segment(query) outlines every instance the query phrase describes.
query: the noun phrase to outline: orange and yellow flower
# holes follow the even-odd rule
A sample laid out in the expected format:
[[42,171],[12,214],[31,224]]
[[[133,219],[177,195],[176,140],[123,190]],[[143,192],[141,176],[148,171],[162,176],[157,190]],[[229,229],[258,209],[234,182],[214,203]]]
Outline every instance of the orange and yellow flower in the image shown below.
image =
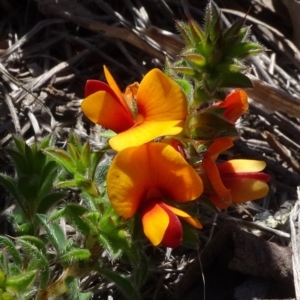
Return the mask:
[[106,67],[104,65],[104,72],[108,85],[102,81],[92,80],[87,81],[85,89],[85,98],[81,105],[84,114],[93,122],[110,129],[118,134],[109,140],[109,144],[114,150],[119,151],[127,147],[137,146],[151,141],[159,136],[170,135],[176,135],[182,131],[187,113],[187,102],[185,94],[177,83],[166,76],[163,72],[158,69],[154,69],[147,73],[140,84],[136,83],[129,85],[123,95],[114,79]]
[[244,112],[248,110],[249,106],[248,101],[248,97],[246,92],[238,89],[233,91],[229,94],[226,97],[224,101],[220,101],[214,104],[209,108],[208,107],[208,112],[217,112],[219,108],[221,111],[217,113],[221,118],[230,123],[233,124],[239,119]]
[[140,146],[127,148],[119,152],[114,159],[107,175],[107,190],[110,201],[117,214],[126,218],[130,218],[138,212],[141,214],[143,229],[146,236],[154,246],[161,244],[168,247],[176,247],[181,243],[183,236],[182,226],[179,217],[197,228],[203,228],[199,221],[182,210],[169,204],[173,202],[181,203],[197,199],[202,193],[203,189],[203,185],[201,180],[197,173],[173,147],[164,143],[149,143]]
[[237,159],[231,160],[218,164],[215,162],[219,154],[223,151],[231,147],[233,143],[233,139],[230,137],[223,137],[215,140],[209,148],[202,161],[202,166],[205,172],[201,174],[205,187],[205,192],[215,206],[223,209],[227,208],[232,203],[242,203],[262,198],[268,194],[269,188],[267,182],[270,178],[270,176],[262,172],[266,165],[266,163],[262,161],[243,159]]

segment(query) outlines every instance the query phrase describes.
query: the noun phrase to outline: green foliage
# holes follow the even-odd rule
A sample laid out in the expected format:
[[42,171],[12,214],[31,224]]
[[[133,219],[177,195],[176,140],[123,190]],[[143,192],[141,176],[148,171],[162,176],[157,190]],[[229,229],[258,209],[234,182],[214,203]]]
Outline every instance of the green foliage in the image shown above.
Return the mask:
[[187,23],[179,21],[177,23],[177,27],[184,41],[186,46],[179,58],[172,65],[168,63],[166,66],[167,72],[183,79],[190,80],[194,86],[196,90],[201,90],[201,96],[197,93],[196,100],[198,105],[205,101],[212,100],[224,88],[232,87],[247,88],[252,86],[251,80],[244,75],[245,68],[242,62],[245,59],[263,52],[263,47],[247,40],[250,29],[243,26],[245,19],[239,19],[227,29],[222,25],[221,13],[213,1],[210,1],[207,7],[205,17],[205,23],[202,29],[193,19]]
[[57,165],[46,157],[43,152],[44,148],[49,146],[51,139],[50,137],[46,137],[40,144],[33,144],[31,147],[27,145],[25,141],[17,137],[14,137],[14,144],[11,148],[6,150],[12,161],[16,171],[16,175],[14,177],[4,174],[0,174],[0,182],[11,194],[21,212],[19,224],[23,224],[19,231],[22,234],[37,230],[35,223],[35,218],[37,213],[46,213],[52,206],[65,197],[65,193],[54,191],[52,188],[57,175],[58,169]]
[[209,140],[224,136],[237,136],[238,134],[236,129],[234,125],[227,122],[218,116],[211,113],[202,113],[190,116],[186,123],[185,132],[188,137],[192,139],[201,140]]
[[91,152],[90,146],[88,142],[82,144],[79,138],[72,132],[69,136],[67,148],[66,150],[50,147],[44,149],[44,153],[58,164],[64,172],[60,176],[59,182],[56,183],[56,188],[79,188],[94,197],[96,197],[100,195],[95,179],[97,174],[96,173],[99,163],[103,157],[107,148],[105,148],[97,152]]

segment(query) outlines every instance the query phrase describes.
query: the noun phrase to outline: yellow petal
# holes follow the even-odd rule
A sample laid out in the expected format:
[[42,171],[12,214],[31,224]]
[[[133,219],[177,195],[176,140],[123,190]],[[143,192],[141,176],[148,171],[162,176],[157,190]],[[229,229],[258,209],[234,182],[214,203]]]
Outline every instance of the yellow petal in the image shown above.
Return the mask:
[[203,167],[204,168],[208,178],[215,192],[222,202],[228,206],[231,202],[230,190],[224,186],[218,169],[214,161],[213,160],[210,156],[205,156],[203,159],[202,163]]
[[122,93],[119,88],[113,77],[109,71],[104,64],[104,71],[106,79],[109,85],[116,95],[120,102],[120,103],[127,112],[130,113],[130,111],[127,105],[124,100]]
[[81,106],[83,113],[93,122],[102,126],[110,129],[118,133],[127,129],[133,126],[134,121],[130,113],[126,110],[124,108],[117,99],[107,92],[105,91],[100,91],[90,95],[82,101]]
[[171,121],[153,122],[149,122],[145,121],[127,130],[120,133],[109,140],[109,143],[112,148],[117,151],[121,151],[123,149],[128,147],[137,146],[147,143],[160,136],[167,135],[175,135],[181,132],[183,127],[184,123],[183,121]]
[[154,69],[147,73],[141,82],[137,94],[137,99],[138,111],[144,117],[145,121],[153,121],[157,122],[166,121],[174,121],[185,120],[187,113],[187,102],[185,94],[176,82],[166,76],[163,72],[158,69]]
[[166,204],[163,205],[169,208],[168,209],[178,216],[182,218],[187,222],[196,228],[201,229],[203,228],[202,224],[195,218],[191,217],[190,215],[183,211],[174,207],[170,206]]
[[242,203],[258,199],[265,197],[268,193],[269,191],[269,187],[267,183],[266,182],[250,178],[241,178],[235,177],[233,178],[227,177],[222,179],[225,186],[229,189],[232,197],[232,202],[237,203]]
[[259,172],[263,170],[266,166],[266,162],[257,160],[241,159],[233,159],[235,160],[231,160],[218,164],[218,168],[220,173],[246,173]]
[[168,214],[161,206],[154,202],[152,202],[150,207],[145,208],[147,209],[142,212],[142,219],[143,229],[146,236],[151,242],[154,246],[156,246],[161,243],[167,228],[169,224],[169,218]]
[[148,157],[147,145],[143,145],[137,149],[133,147],[124,149],[125,150],[119,152],[114,159],[108,171],[107,178],[107,190],[109,198],[113,207],[118,214],[126,218],[132,217],[136,212],[147,191],[149,178],[147,174],[145,175],[147,166],[144,165],[144,162]]
[[202,181],[196,172],[174,148],[164,143],[150,143],[136,147],[126,148],[118,153],[112,163],[107,176],[107,189],[109,198],[114,208],[118,214],[128,218],[132,216],[137,210],[141,202],[150,199],[145,199],[149,190],[158,189],[161,195],[166,198],[181,202],[193,200],[199,197],[203,191],[203,186]]

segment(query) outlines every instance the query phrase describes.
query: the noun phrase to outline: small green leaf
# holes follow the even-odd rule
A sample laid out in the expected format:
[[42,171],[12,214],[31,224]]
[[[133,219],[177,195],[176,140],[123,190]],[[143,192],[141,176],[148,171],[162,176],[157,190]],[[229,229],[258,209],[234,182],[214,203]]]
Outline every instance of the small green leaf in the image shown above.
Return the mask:
[[218,137],[227,136],[235,136],[238,134],[236,129],[234,125],[229,123],[222,119],[212,114],[206,113],[200,113],[202,114],[193,115],[187,120],[186,125],[186,133],[188,137],[193,139],[200,140],[214,139]]
[[19,240],[25,241],[33,245],[38,249],[44,253],[45,255],[46,253],[46,247],[43,241],[40,239],[34,236],[26,235],[22,236],[17,240],[21,241]]
[[53,161],[51,161],[46,164],[41,173],[40,178],[39,198],[42,198],[48,195],[51,191],[52,190],[54,181],[57,176],[57,164]]
[[17,152],[24,156],[25,156],[25,146],[26,142],[22,138],[18,137],[15,135],[13,135],[14,147]]
[[52,159],[62,168],[67,172],[72,175],[76,173],[76,167],[74,162],[72,158],[66,151],[56,148],[46,148],[44,151],[44,153],[50,157]]
[[90,159],[91,161],[91,178],[89,179],[94,180],[95,178],[95,174],[98,166],[105,153],[106,148],[96,152],[91,153]]
[[224,73],[220,75],[221,77],[221,82],[220,87],[227,88],[249,88],[253,87],[252,81],[245,75],[241,73],[237,72],[231,72],[229,73]]
[[93,293],[89,292],[83,292],[85,293],[80,293],[78,297],[78,300],[89,300],[93,297]]
[[24,155],[20,153],[15,150],[11,149],[6,149],[6,151],[14,163],[14,165],[19,176],[22,175],[26,175],[30,174],[30,168],[28,165],[28,163]]
[[50,134],[46,136],[40,141],[40,142],[38,146],[39,146],[39,149],[44,149],[51,146],[52,141],[53,137],[54,136]]
[[193,68],[189,67],[170,67],[170,69],[176,72],[180,73],[184,75],[193,76],[195,75],[195,70]]
[[18,181],[18,189],[23,196],[31,207],[35,207],[34,206],[32,202],[34,201],[36,205],[38,200],[37,198],[40,186],[39,185],[39,176],[35,174],[31,174],[33,175],[19,176]]
[[87,235],[91,232],[91,228],[89,227],[88,223],[83,220],[82,217],[85,214],[89,212],[90,211],[86,208],[78,204],[68,204],[65,208],[65,212],[66,218],[67,218],[72,222],[73,226],[75,226],[77,230],[79,230],[82,234]]
[[10,239],[5,236],[0,235],[0,244],[3,252],[4,247],[5,248],[7,248],[7,252],[11,255],[13,259],[15,264],[19,267],[23,266],[22,265],[22,260],[21,256],[19,252],[16,248],[14,244]]
[[47,288],[50,278],[50,266],[48,261],[42,251],[41,251],[34,245],[32,243],[22,239],[18,239],[18,241],[21,245],[24,251],[24,254],[30,262],[28,268],[29,271],[35,271],[33,272],[37,273],[37,268],[39,272],[39,289],[43,291]]
[[67,240],[66,239],[65,235],[58,223],[53,222],[49,223],[47,222],[47,218],[46,216],[41,214],[37,214],[37,218],[45,230],[49,239],[56,250],[58,254],[60,254],[64,248]]
[[24,291],[30,287],[32,285],[37,274],[36,270],[31,270],[33,271],[23,272],[22,274],[12,277],[8,277],[6,281],[6,285],[7,287],[15,289],[19,293]]
[[0,174],[0,184],[6,188],[13,196],[16,201],[21,208],[24,213],[26,212],[26,208],[25,206],[24,199],[20,193],[19,194],[18,188],[16,182],[13,178],[9,176],[4,174]]
[[65,253],[60,256],[60,261],[63,263],[68,263],[76,261],[84,260],[88,260],[90,257],[90,251],[86,249],[85,249],[74,248]]
[[205,37],[204,33],[199,25],[193,20],[192,19],[189,23],[190,27],[190,30],[196,43],[200,43],[205,42]]
[[232,57],[242,59],[262,53],[264,51],[263,47],[258,44],[249,42],[242,42],[244,43],[239,43],[239,44],[231,48],[229,53],[228,54]]
[[177,29],[180,33],[181,37],[183,38],[186,45],[189,46],[194,46],[195,44],[195,42],[190,31],[189,25],[185,23],[180,21],[177,21],[176,24]]
[[53,192],[42,198],[38,207],[38,211],[37,212],[41,214],[45,214],[58,202],[63,199],[67,196],[67,193],[65,192]]
[[69,143],[72,144],[77,150],[79,154],[82,150],[82,145],[80,139],[74,132],[70,132],[68,139]]
[[81,159],[83,164],[86,169],[88,169],[90,166],[91,160],[90,155],[91,157],[91,152],[90,145],[87,141],[83,146],[81,154]]
[[183,59],[187,60],[197,65],[198,66],[204,66],[206,62],[206,61],[205,57],[199,54],[193,53],[189,54],[184,54],[180,55]]
[[100,134],[101,137],[109,138],[113,138],[111,137],[116,136],[116,132],[115,132],[111,130],[104,130],[106,131],[102,131]]
[[[31,173],[36,174],[41,174],[44,167],[46,163],[47,158],[44,153],[40,152],[42,151],[37,151],[36,153],[29,158],[26,159],[28,159],[28,163],[31,167]],[[32,147],[36,145],[35,143]]]

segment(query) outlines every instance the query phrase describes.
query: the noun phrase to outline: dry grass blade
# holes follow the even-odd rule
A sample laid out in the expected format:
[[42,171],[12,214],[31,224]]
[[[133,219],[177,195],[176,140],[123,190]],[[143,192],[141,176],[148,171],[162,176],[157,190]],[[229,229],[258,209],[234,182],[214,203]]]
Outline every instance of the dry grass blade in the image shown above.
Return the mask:
[[300,116],[300,99],[295,98],[282,90],[276,87],[270,85],[262,81],[256,79],[252,79],[253,88],[247,90],[248,95],[255,101],[261,104],[267,108],[274,112],[277,111],[284,113],[292,117],[299,118]]

